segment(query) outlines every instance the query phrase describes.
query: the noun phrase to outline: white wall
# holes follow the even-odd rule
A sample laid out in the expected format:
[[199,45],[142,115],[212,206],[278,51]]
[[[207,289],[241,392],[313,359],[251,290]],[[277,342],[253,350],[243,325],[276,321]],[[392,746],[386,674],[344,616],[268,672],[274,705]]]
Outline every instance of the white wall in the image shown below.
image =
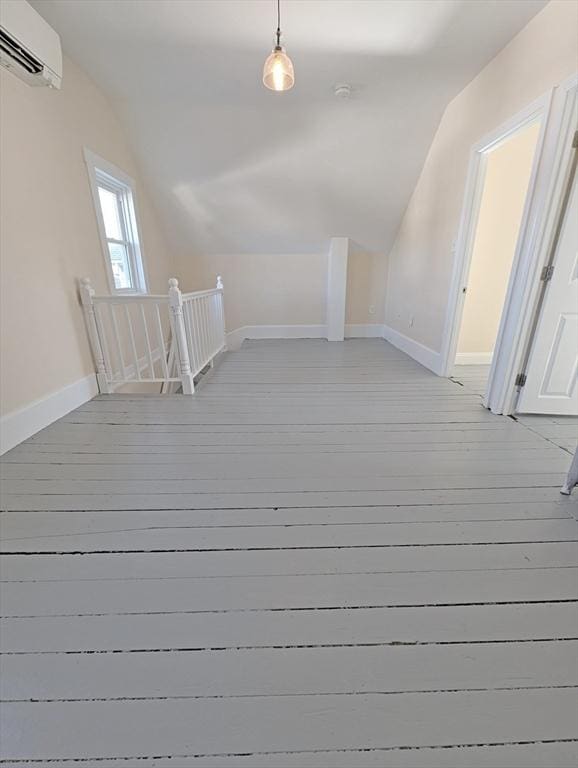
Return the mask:
[[[514,38],[446,108],[399,230],[394,247],[390,252],[385,323],[393,329],[436,351],[441,348],[453,261],[452,244],[456,236],[463,198],[469,154],[473,144],[578,69],[578,4],[573,0],[553,0]],[[408,325],[411,316],[415,317],[413,326]]]
[[56,392],[91,374],[94,370],[76,290],[76,278],[89,275],[98,290],[108,292],[104,262],[83,154],[84,145],[124,170],[137,181],[137,199],[142,227],[143,249],[151,290],[166,292],[166,281],[173,271],[161,229],[142,184],[125,137],[105,96],[76,64],[65,57],[62,91],[30,87],[2,69],[0,73],[0,131],[2,163],[0,220],[1,292],[0,336],[2,363],[0,373],[2,415]]
[[510,275],[540,128],[539,122],[526,127],[487,155],[484,183],[476,230],[458,345],[458,355],[492,356]]

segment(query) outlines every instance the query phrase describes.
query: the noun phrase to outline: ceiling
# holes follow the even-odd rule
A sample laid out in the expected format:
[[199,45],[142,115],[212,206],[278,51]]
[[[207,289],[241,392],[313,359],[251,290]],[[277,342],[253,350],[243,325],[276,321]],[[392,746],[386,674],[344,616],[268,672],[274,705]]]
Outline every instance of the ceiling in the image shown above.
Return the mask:
[[[276,20],[275,0],[36,0],[32,3],[60,34],[65,51],[88,72],[112,100],[130,138],[174,248],[186,253],[310,253],[326,249],[330,236],[348,236],[369,253],[389,250],[446,103],[547,3],[539,0],[281,0],[283,41],[294,62],[296,81],[293,91],[275,94],[261,85],[262,65],[272,46]],[[353,86],[350,100],[336,99],[332,88],[343,81]]]

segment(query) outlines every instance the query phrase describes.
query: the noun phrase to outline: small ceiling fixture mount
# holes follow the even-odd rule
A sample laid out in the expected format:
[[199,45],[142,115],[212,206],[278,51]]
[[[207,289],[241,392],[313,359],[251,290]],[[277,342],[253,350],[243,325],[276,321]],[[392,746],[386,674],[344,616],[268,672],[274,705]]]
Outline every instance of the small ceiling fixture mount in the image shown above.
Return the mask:
[[334,86],[334,94],[337,98],[344,99],[350,99],[352,92],[352,87],[347,83],[341,83]]
[[280,0],[277,0],[277,17],[276,44],[265,62],[263,70],[263,84],[271,90],[278,91],[286,91],[293,87],[295,78],[293,65],[291,60],[280,43],[281,36],[280,19]]

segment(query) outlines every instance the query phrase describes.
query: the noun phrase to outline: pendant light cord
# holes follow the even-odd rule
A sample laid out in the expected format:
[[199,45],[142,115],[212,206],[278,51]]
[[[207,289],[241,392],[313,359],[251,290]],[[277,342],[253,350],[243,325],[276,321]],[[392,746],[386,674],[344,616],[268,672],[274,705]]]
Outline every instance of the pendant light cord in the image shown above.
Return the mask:
[[278,24],[276,32],[277,43],[277,47],[280,47],[280,39],[281,35],[280,22],[280,0],[277,0],[277,8]]

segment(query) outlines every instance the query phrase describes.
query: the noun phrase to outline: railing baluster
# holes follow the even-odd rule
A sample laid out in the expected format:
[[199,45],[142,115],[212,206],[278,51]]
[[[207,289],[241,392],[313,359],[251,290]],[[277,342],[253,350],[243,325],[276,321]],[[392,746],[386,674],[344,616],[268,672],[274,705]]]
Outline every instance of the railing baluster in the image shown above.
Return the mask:
[[220,343],[219,346],[222,349],[226,349],[226,334],[225,323],[224,308],[223,295],[224,287],[221,276],[218,274],[217,279],[216,288],[218,292],[217,294],[218,312],[219,336]]
[[209,298],[210,323],[211,335],[211,359],[215,356],[217,349],[216,326],[216,294],[212,294]]
[[203,328],[204,336],[204,347],[205,351],[204,358],[204,365],[208,364],[210,357],[210,338],[208,322],[208,314],[207,310],[208,306],[208,297],[203,296],[201,301],[202,311]]
[[103,350],[108,383],[110,385],[113,379],[113,370],[112,363],[104,321],[101,315],[101,308],[99,304],[95,304],[94,308],[95,310],[95,319],[102,345]]
[[198,359],[197,357],[199,372],[204,366],[202,344],[202,340],[200,318],[199,298],[194,298],[193,301],[194,327],[194,338],[195,346],[198,352]]
[[163,336],[162,323],[158,303],[155,303],[156,326],[159,346],[161,357],[161,363],[163,372],[166,379],[170,378],[168,369],[166,349]]
[[219,328],[220,338],[221,344],[223,349],[226,349],[226,332],[224,310],[223,294],[222,291],[218,294],[219,314]]
[[205,365],[205,357],[206,353],[205,346],[204,327],[203,314],[203,298],[199,297],[197,301],[198,325],[198,332],[200,356],[200,363],[202,369]]
[[122,352],[120,337],[117,322],[116,315],[113,304],[109,304],[110,314],[114,335],[115,343],[120,365],[120,372],[122,375],[120,381],[124,382],[128,380],[124,358]]
[[144,336],[145,340],[148,365],[150,372],[149,378],[154,379],[156,376],[153,357],[148,328],[144,304],[140,303],[140,312],[142,320]]
[[123,295],[95,296],[88,279],[81,281],[80,290],[101,393],[108,392],[120,384],[132,381],[154,381],[163,383],[162,391],[168,391],[168,382],[179,380],[172,364],[167,358],[167,319],[170,323],[171,343],[170,350],[171,360],[178,358],[180,379],[185,393],[193,394],[193,377],[208,365],[212,366],[218,353],[225,348],[225,332],[222,282],[219,277],[216,289],[182,294],[175,279],[169,280],[169,293],[164,295],[127,296]]
[[129,304],[124,305],[126,319],[129,331],[131,346],[133,354],[134,366],[136,379],[140,381],[142,380],[141,375],[139,360],[137,352],[133,328],[132,321],[130,313]]
[[192,313],[192,300],[187,300],[184,304],[184,316],[190,360],[192,375],[195,376],[199,371],[198,367],[197,350],[194,343]]

